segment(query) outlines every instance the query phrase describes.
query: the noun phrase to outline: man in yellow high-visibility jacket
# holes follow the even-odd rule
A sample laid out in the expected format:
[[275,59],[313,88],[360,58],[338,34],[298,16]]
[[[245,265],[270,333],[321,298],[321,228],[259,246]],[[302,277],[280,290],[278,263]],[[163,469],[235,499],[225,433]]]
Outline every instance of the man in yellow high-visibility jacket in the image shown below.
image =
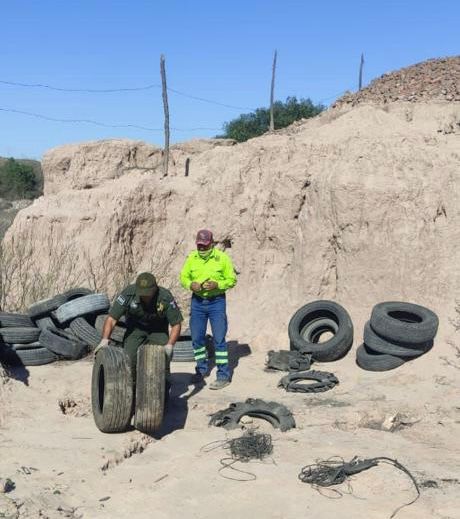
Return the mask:
[[215,360],[217,368],[217,377],[215,382],[211,383],[210,389],[221,389],[230,383],[230,370],[228,360],[228,350],[226,340],[227,326],[226,303],[225,291],[236,285],[236,275],[230,257],[225,253],[215,248],[212,232],[204,229],[198,232],[196,239],[197,249],[189,254],[181,270],[180,279],[182,286],[186,289],[192,291],[190,319],[190,328],[195,358],[197,363],[194,381],[201,382],[208,373],[208,363],[206,347],[206,333],[208,318],[210,322],[215,346]]

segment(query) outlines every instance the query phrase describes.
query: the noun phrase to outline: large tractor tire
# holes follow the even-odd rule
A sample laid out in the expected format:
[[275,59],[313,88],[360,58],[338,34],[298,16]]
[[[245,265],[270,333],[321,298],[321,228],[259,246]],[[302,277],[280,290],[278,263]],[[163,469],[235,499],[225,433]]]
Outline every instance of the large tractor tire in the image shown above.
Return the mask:
[[137,368],[136,395],[134,427],[139,430],[146,433],[152,433],[158,431],[162,424],[164,411],[165,399],[166,371],[166,358],[164,347],[157,345],[146,344],[139,347],[137,354]]

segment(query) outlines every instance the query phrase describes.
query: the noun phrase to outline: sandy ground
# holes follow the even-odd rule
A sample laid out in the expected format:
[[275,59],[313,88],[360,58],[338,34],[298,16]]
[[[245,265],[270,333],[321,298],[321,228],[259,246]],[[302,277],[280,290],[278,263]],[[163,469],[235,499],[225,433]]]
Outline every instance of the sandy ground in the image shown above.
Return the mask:
[[[265,354],[251,351],[249,346],[233,342],[231,349],[235,369],[233,385],[216,393],[205,387],[198,391],[190,384],[191,364],[173,364],[174,380],[173,397],[161,432],[153,438],[133,430],[123,434],[102,434],[94,425],[90,405],[91,357],[78,362],[63,362],[14,372],[18,380],[10,380],[2,389],[1,454],[1,477],[13,480],[16,488],[5,495],[0,495],[0,517],[61,518],[216,518],[245,517],[290,518],[296,517],[373,519],[388,518],[397,507],[412,500],[417,495],[408,477],[390,466],[382,465],[353,477],[350,484],[337,487],[344,495],[327,492],[321,494],[297,478],[301,467],[318,459],[340,456],[347,460],[356,455],[364,457],[385,456],[396,458],[410,470],[422,486],[420,500],[397,513],[399,518],[460,518],[460,431],[459,370],[439,357],[435,348],[425,356],[394,371],[379,373],[364,372],[354,364],[354,350],[344,360],[314,368],[335,372],[341,383],[332,390],[314,395],[286,393],[276,387],[281,374],[263,372]],[[258,397],[284,403],[294,412],[297,428],[283,434],[256,420],[251,424],[273,434],[274,456],[265,462],[235,465],[256,474],[256,481],[242,482],[225,479],[218,474],[219,461],[226,453],[220,448],[205,452],[201,448],[210,442],[240,435],[241,431],[228,432],[220,428],[208,426],[209,414],[248,397]],[[226,472],[232,478],[242,475]]]

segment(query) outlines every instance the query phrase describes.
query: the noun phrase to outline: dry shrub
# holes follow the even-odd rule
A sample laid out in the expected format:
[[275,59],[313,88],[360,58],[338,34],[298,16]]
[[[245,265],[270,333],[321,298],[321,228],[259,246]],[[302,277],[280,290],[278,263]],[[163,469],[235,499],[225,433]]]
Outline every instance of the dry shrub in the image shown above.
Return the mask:
[[142,271],[150,271],[155,275],[159,284],[171,290],[183,310],[187,308],[189,296],[180,285],[177,271],[171,271],[170,263],[175,251],[158,247],[152,256],[135,257],[131,250],[121,250],[115,255],[111,253],[111,261],[103,252],[96,256],[87,249],[76,246],[60,233],[51,231],[47,236],[46,242],[38,241],[30,228],[0,243],[0,308],[10,311],[25,311],[31,304],[78,286],[84,286],[113,298],[130,283],[134,282],[136,275]]

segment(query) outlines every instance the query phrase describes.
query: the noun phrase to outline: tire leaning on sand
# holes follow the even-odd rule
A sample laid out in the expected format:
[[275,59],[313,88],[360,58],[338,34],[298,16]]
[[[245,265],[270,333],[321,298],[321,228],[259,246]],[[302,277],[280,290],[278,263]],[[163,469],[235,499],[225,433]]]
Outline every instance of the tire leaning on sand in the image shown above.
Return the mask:
[[140,431],[147,433],[151,433],[156,431],[161,427],[163,419],[165,399],[166,367],[166,357],[163,346],[145,344],[138,349],[137,358],[136,393],[134,423],[134,427]]
[[123,349],[116,347],[110,346],[102,349],[96,354],[92,374],[92,380],[91,397],[93,417],[96,425],[100,431],[107,433],[126,431],[131,421],[133,404],[133,382],[130,365],[129,357]]
[[[321,362],[329,362],[337,360],[345,356],[352,346],[353,340],[353,324],[347,311],[340,305],[332,301],[322,300],[309,303],[298,309],[292,317],[288,326],[288,331],[291,349],[311,353],[314,360]],[[319,342],[320,336],[325,332],[329,332],[334,335],[327,341]]]

